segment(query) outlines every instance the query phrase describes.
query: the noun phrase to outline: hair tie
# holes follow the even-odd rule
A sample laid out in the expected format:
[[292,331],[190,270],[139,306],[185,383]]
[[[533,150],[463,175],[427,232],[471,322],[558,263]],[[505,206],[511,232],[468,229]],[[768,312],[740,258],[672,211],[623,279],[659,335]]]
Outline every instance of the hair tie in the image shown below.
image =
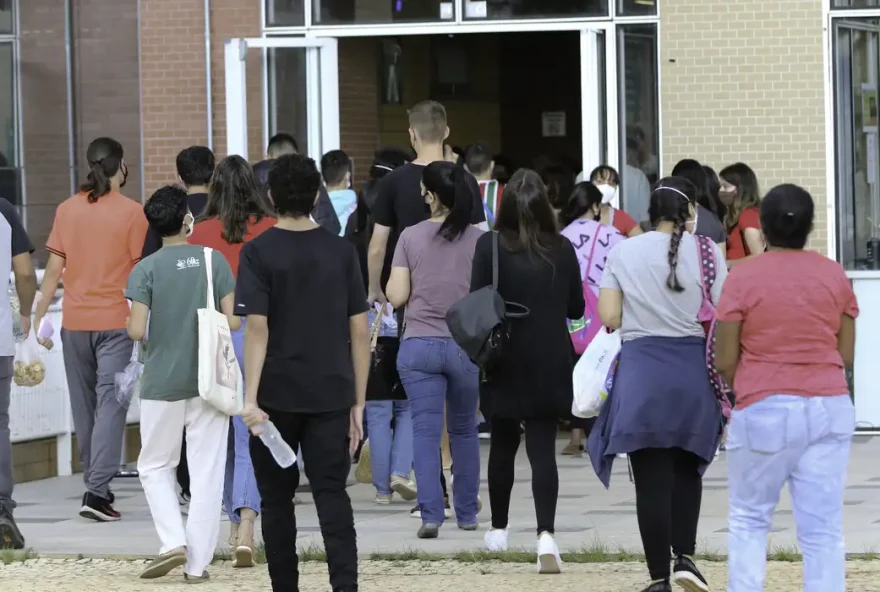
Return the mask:
[[675,188],[667,186],[660,186],[655,189],[652,194],[657,192],[661,190],[669,190],[674,192],[685,198],[690,203],[690,198],[686,194],[679,190]]

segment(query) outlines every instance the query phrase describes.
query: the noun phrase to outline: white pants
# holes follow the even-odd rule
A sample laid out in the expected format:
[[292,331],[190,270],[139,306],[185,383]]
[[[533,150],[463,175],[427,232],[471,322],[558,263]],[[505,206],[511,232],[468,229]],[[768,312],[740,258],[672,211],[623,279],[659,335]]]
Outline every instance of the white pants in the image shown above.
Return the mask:
[[[187,555],[186,574],[200,577],[213,559],[219,535],[221,506],[226,461],[229,418],[198,397],[174,402],[140,400],[140,415],[141,450],[138,461],[139,475],[158,535],[162,544],[160,553],[165,553],[184,546]],[[175,472],[180,460],[181,440],[179,435],[186,427],[186,449],[191,481],[191,499],[188,518],[185,527],[176,491]]]

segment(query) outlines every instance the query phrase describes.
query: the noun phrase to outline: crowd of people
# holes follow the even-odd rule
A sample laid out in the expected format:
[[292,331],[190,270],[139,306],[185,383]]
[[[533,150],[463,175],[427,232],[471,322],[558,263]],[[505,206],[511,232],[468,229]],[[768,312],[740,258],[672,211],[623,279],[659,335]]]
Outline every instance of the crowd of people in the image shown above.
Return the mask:
[[[792,493],[807,592],[843,592],[845,563],[842,530],[843,489],[855,415],[843,370],[853,362],[857,302],[840,265],[805,248],[814,222],[813,198],[801,187],[780,184],[762,196],[754,170],[740,162],[716,171],[692,159],[680,161],[667,178],[626,163],[623,175],[607,164],[579,174],[560,166],[512,170],[481,143],[456,152],[447,147],[450,130],[443,105],[426,100],[408,111],[411,147],[377,150],[365,187],[354,190],[351,159],[340,149],[328,152],[317,166],[285,132],[271,138],[266,160],[252,166],[234,154],[216,162],[210,149],[194,145],[177,155],[177,183],[157,189],[143,207],[121,194],[128,174],[122,146],[111,138],[98,138],[87,148],[88,179],[56,212],[40,299],[27,235],[9,202],[0,201],[0,272],[14,272],[24,336],[39,325],[63,276],[64,294],[61,338],[85,490],[79,514],[94,521],[119,521],[110,484],[118,466],[127,406],[116,396],[115,375],[128,366],[135,342],[141,343],[139,474],[162,547],[141,577],[159,578],[182,566],[188,583],[205,582],[219,534],[221,504],[229,516],[234,567],[254,566],[254,523],[259,514],[273,591],[298,590],[295,496],[303,470],[315,499],[333,592],[354,592],[359,584],[354,516],[346,485],[355,456],[358,480],[374,485],[376,504],[414,500],[419,539],[435,539],[448,518],[462,531],[480,529],[480,437],[489,438],[488,487],[491,522],[483,537],[488,551],[506,551],[515,459],[523,438],[532,474],[538,572],[559,574],[563,564],[554,537],[559,485],[556,442],[561,423],[572,429],[562,455],[588,454],[598,478],[608,487],[614,460],[627,457],[635,486],[637,514],[650,580],[644,592],[710,590],[694,559],[704,471],[726,445],[730,481],[729,592],[761,591],[771,515],[786,482]],[[225,315],[243,384],[243,411],[232,418],[199,397],[198,311],[207,307]],[[507,302],[506,342],[495,364],[478,366],[454,339],[446,315],[463,297],[490,286]],[[622,343],[608,398],[596,419],[574,418],[572,372],[599,331],[618,331]],[[0,306],[0,544],[21,549],[25,540],[14,522],[8,420],[13,317],[7,297]],[[258,435],[268,419],[302,460],[282,468]],[[179,505],[190,504],[185,523]]]

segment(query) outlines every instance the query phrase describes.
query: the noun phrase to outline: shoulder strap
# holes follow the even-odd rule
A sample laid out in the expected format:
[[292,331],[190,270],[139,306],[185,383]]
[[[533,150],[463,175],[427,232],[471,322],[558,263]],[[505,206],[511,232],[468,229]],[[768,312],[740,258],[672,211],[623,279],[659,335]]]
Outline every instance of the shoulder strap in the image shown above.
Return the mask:
[[700,235],[692,235],[694,236],[700,270],[700,283],[707,297],[711,300],[711,291],[716,278],[716,270],[717,262],[715,256],[714,245],[710,238]]
[[492,241],[492,274],[493,278],[492,282],[493,290],[497,291],[499,279],[499,263],[498,242],[499,240],[497,232],[493,232]]
[[212,249],[208,247],[203,247],[203,250],[205,258],[205,265],[207,277],[207,294],[206,309],[215,309],[214,298],[212,262]]
[[588,258],[585,275],[582,281],[585,289],[587,289],[592,262],[594,253],[599,236],[599,233],[603,227],[599,226],[594,234],[594,235]]

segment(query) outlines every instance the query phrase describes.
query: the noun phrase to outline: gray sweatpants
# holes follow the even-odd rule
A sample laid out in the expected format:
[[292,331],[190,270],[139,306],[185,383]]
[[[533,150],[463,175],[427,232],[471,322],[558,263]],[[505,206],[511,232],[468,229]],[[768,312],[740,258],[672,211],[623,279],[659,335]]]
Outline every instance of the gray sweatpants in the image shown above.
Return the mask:
[[127,408],[117,401],[115,390],[115,374],[124,370],[131,357],[133,343],[126,330],[98,331],[73,331],[62,329],[61,334],[72,416],[80,454],[80,462],[87,491],[106,499],[109,494],[109,484],[119,469]]
[[14,483],[9,410],[10,406],[10,397],[13,369],[13,356],[0,356],[0,513],[12,513],[16,505],[12,498]]

